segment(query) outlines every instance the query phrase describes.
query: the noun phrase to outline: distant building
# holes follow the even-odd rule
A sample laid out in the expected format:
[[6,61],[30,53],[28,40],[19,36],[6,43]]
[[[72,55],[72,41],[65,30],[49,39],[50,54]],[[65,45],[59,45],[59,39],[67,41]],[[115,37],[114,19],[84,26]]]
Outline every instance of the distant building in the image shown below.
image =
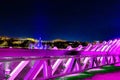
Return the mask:
[[34,48],[37,49],[43,49],[43,47],[41,37],[40,37],[38,42],[35,44]]

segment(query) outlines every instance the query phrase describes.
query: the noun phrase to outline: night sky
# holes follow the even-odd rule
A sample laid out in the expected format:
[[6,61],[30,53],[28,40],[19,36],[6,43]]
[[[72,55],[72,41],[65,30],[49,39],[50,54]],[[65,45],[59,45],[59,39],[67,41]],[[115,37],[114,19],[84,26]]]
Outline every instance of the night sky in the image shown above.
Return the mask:
[[107,40],[111,39],[118,38],[120,37],[120,0],[51,0],[36,0],[38,1],[32,0],[15,0],[17,1],[9,0],[0,0],[0,35],[3,35],[13,37],[29,37],[38,38],[41,36],[43,40],[52,40],[58,38],[69,40],[89,41],[102,40]]

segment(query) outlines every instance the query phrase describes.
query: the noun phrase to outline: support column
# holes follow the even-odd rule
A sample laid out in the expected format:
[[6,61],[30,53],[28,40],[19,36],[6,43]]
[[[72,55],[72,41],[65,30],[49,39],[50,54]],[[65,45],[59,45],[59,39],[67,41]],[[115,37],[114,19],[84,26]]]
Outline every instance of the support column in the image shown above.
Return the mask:
[[5,62],[4,67],[6,77],[8,75],[9,75],[11,70],[9,69],[10,63],[11,62]]
[[[10,71],[11,71],[9,67],[10,67],[10,62],[5,62],[4,65],[5,77],[8,79],[10,76]],[[10,59],[10,57],[5,57],[5,59]]]

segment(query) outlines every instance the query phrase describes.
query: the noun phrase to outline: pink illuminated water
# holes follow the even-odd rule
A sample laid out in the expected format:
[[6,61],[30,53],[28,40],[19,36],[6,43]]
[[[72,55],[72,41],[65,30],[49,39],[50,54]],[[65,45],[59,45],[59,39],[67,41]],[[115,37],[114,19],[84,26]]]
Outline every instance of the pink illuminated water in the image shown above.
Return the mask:
[[113,66],[106,66],[102,68],[97,68],[88,70],[82,73],[73,75],[71,74],[70,76],[66,76],[66,80],[120,80],[120,66],[117,67]]
[[86,80],[120,80],[120,71],[117,71],[115,72],[106,73],[102,74],[104,73],[100,74],[96,74],[95,76],[85,79]]

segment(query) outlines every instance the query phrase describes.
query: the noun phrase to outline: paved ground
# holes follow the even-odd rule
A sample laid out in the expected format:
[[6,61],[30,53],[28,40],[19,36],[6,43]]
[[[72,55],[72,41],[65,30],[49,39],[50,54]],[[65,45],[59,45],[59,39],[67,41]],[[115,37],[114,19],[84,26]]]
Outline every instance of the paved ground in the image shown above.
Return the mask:
[[[98,69],[98,68],[94,70],[95,69],[85,71],[85,72],[78,74],[67,76],[62,79],[63,80],[120,80],[120,67],[110,66],[105,66],[100,69]],[[55,80],[61,80],[61,78],[57,79]]]

